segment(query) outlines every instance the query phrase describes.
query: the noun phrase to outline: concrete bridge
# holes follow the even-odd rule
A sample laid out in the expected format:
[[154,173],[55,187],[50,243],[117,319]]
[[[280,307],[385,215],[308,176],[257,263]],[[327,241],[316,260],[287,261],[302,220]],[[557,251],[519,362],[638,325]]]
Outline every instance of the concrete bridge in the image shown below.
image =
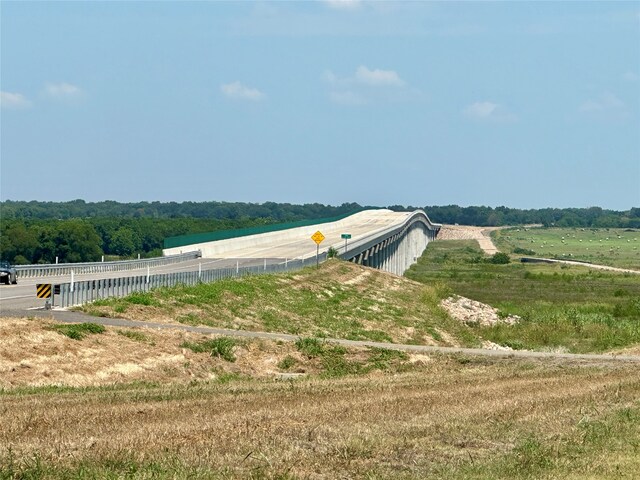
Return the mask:
[[[335,222],[326,223],[222,240],[187,245],[165,249],[163,255],[173,255],[194,250],[200,250],[203,258],[230,259],[249,259],[268,258],[272,261],[277,258],[282,261],[315,258],[317,251],[325,258],[329,248],[333,247],[341,258],[364,265],[401,275],[417,260],[431,240],[435,239],[440,228],[440,224],[433,224],[422,209],[411,212],[397,212],[381,209],[360,212]],[[318,250],[311,237],[318,230],[326,237]],[[343,235],[351,236],[345,242]]]

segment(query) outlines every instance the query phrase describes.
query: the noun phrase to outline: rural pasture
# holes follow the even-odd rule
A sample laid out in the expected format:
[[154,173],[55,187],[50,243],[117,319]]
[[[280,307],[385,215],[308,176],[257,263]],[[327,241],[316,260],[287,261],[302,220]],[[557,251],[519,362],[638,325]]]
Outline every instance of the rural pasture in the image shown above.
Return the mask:
[[608,228],[599,229],[589,228],[567,228],[518,227],[493,231],[492,237],[497,247],[502,251],[520,255],[583,261],[592,263],[624,268],[640,269],[640,230],[636,229]]

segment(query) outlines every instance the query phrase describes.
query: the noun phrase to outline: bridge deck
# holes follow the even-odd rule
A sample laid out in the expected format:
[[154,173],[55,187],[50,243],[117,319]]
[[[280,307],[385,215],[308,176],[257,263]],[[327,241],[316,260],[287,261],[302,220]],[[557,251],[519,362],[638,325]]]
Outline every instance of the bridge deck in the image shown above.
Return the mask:
[[344,246],[344,241],[341,237],[342,234],[352,234],[349,242],[353,242],[395,225],[402,224],[410,214],[409,212],[395,212],[388,210],[367,210],[353,215],[336,222],[287,230],[200,244],[191,246],[165,250],[165,254],[174,254],[186,248],[202,250],[203,258],[296,258],[313,256],[316,252],[316,245],[310,238],[312,234],[319,230],[325,236],[325,240],[320,244],[321,251],[326,251],[331,245],[339,249]]

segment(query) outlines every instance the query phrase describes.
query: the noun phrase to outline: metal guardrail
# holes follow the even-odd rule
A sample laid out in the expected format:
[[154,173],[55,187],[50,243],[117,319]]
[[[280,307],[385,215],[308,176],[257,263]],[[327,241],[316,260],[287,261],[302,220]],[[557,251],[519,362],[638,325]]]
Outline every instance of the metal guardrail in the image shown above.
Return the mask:
[[119,261],[54,264],[16,265],[18,278],[51,276],[71,274],[72,270],[75,274],[100,273],[103,272],[126,271],[168,265],[198,258],[202,255],[198,251],[189,252],[170,256],[145,259]]
[[362,237],[349,243],[346,252],[342,249],[339,256],[344,259],[349,260],[380,242],[382,238],[388,238],[405,231],[413,224],[418,222],[422,223],[430,230],[435,231],[437,235],[442,225],[431,221],[427,215],[423,210],[415,210],[402,224],[391,226]]
[[[255,266],[192,271],[118,278],[82,281],[60,284],[60,292],[54,299],[54,306],[67,307],[81,305],[101,299],[112,297],[123,297],[136,292],[146,292],[152,289],[162,287],[170,287],[178,285],[194,285],[200,283],[210,283],[224,279],[242,277],[248,275],[268,274],[282,272],[299,270],[305,267],[315,265],[316,261],[315,256],[310,258],[287,261],[277,264],[267,264],[263,266]],[[327,257],[326,253],[319,255],[319,261],[325,261]]]

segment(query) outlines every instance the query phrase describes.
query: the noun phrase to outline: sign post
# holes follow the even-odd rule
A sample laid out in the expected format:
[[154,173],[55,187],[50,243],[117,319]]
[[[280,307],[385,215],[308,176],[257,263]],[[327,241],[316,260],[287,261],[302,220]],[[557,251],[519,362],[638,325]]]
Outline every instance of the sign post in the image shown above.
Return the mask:
[[325,237],[320,231],[316,231],[311,237],[312,240],[316,243],[317,247],[316,260],[317,268],[319,268],[319,246],[321,242],[325,239]]
[[347,248],[347,240],[351,238],[351,234],[342,234],[341,237],[342,238],[345,240],[345,244],[344,251],[346,254]]

